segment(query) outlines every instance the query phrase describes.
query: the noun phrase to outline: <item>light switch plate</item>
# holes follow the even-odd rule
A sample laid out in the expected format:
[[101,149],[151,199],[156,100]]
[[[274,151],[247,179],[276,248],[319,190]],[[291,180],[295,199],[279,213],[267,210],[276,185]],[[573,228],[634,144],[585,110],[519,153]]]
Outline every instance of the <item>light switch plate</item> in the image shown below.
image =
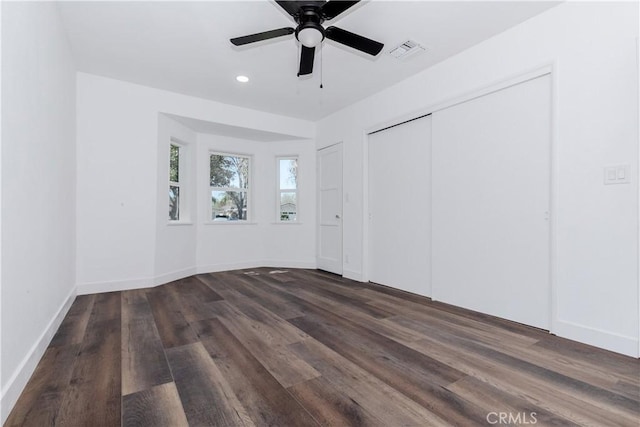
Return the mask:
[[604,169],[604,185],[619,184],[627,184],[631,181],[629,180],[630,172],[630,165],[618,165],[614,166],[606,166]]

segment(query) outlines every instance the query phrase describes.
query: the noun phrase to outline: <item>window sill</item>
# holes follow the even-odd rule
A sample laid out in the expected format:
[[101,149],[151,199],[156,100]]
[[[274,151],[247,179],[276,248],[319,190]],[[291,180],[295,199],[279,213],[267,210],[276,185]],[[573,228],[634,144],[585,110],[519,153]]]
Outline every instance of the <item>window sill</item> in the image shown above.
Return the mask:
[[192,222],[186,221],[171,221],[167,223],[167,226],[192,226],[193,224]]
[[279,221],[275,222],[272,222],[271,225],[303,225],[303,223],[298,221]]
[[206,225],[225,226],[229,225],[232,226],[251,225],[255,225],[259,224],[257,222],[237,221],[208,221],[203,224]]

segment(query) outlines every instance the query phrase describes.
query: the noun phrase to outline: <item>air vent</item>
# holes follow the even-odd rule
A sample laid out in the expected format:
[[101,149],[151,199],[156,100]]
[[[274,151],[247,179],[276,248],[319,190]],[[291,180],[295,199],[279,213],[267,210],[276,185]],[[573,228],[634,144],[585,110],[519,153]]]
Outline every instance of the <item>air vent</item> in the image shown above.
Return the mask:
[[425,51],[425,48],[416,42],[411,40],[407,40],[398,46],[389,51],[389,54],[393,57],[397,59],[403,59],[416,54],[417,53]]

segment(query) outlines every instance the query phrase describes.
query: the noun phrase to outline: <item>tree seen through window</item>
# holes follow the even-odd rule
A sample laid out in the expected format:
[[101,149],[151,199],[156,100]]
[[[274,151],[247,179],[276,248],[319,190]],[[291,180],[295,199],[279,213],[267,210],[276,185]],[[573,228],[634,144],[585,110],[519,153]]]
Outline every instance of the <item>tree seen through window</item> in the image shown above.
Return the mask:
[[247,220],[248,206],[249,174],[249,157],[217,154],[211,154],[210,159],[210,180],[212,211],[211,212],[211,219],[215,221],[224,220]]

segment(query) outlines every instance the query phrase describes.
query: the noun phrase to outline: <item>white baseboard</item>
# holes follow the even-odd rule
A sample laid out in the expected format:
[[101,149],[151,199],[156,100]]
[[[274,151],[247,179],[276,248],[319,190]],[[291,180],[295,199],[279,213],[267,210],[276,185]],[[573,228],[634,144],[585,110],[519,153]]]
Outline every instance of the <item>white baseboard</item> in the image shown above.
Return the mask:
[[157,286],[197,274],[263,267],[286,268],[308,268],[315,269],[316,265],[315,260],[307,261],[263,260],[255,260],[236,263],[214,264],[203,266],[191,267],[153,277],[146,277],[128,280],[81,283],[77,285],[77,294],[82,295],[98,293],[131,290]]
[[640,357],[639,350],[639,342],[638,338],[625,336],[593,328],[567,321],[561,320],[556,320],[553,324],[553,328],[552,333],[558,336],[594,346],[636,358]]
[[298,261],[276,260],[264,260],[262,263],[262,267],[275,268],[286,268],[297,269],[295,268],[304,269],[316,269],[316,263],[315,259],[308,261]]
[[343,269],[343,277],[356,281],[363,282],[365,282],[362,272],[353,270]]
[[163,274],[158,276],[119,281],[94,282],[78,284],[78,295],[82,295],[107,292],[131,290],[157,286],[197,274],[197,267],[191,267],[180,270]]
[[156,276],[153,281],[153,286],[156,286],[164,284],[187,277],[195,275],[197,271],[196,266],[184,269]]
[[235,263],[212,264],[196,267],[197,274],[203,274],[215,272],[229,271],[234,270],[245,269],[258,268],[263,266],[262,261],[260,260],[255,260],[253,261],[246,261]]
[[256,268],[266,267],[271,268],[297,268],[314,269],[316,268],[316,264],[315,260],[305,261],[270,260],[269,260],[256,260],[237,263],[213,264],[197,267],[197,274],[203,274],[217,272]]
[[75,286],[65,299],[55,315],[50,321],[42,333],[7,382],[0,396],[0,424],[4,424],[8,416],[45,352],[48,346],[70,308],[77,294]]
[[77,286],[77,291],[78,295],[85,295],[89,294],[109,292],[129,290],[151,287],[155,286],[155,279],[152,277],[145,277],[143,278],[132,279],[117,281],[94,282],[84,283],[79,283]]

